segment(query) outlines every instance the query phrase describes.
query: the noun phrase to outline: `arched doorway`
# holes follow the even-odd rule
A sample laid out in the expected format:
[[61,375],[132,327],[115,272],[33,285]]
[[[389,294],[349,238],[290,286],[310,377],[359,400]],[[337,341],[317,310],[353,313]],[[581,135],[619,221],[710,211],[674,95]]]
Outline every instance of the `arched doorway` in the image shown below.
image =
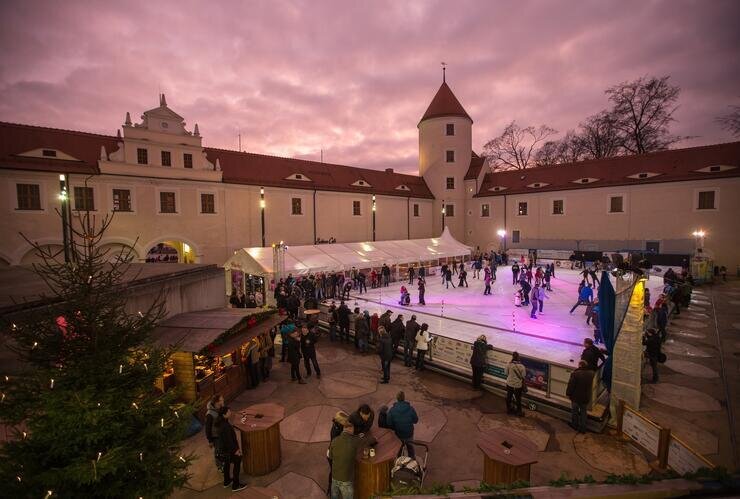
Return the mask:
[[[24,254],[20,261],[20,265],[30,265],[43,262],[43,259],[35,248],[32,248]],[[49,253],[52,255],[56,255],[57,259],[63,262],[64,261],[63,250],[63,245],[50,244],[48,245],[43,245],[40,247],[44,253]]]
[[185,242],[169,240],[158,243],[150,248],[149,248],[145,258],[145,263],[196,263],[196,257],[193,248]]

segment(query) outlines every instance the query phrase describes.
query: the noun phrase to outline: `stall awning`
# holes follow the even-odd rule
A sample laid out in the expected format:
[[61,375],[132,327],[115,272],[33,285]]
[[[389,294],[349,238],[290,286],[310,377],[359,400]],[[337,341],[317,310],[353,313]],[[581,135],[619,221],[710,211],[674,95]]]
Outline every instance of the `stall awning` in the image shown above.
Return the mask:
[[[155,345],[167,348],[175,347],[178,351],[197,353],[212,343],[223,334],[229,332],[238,333],[217,347],[216,353],[231,351],[251,338],[258,335],[283,321],[285,317],[276,314],[248,329],[247,324],[249,317],[263,311],[263,309],[240,309],[218,309],[184,313],[176,315],[165,320],[153,331],[152,335]],[[244,330],[241,335],[238,330]],[[233,349],[229,346],[234,343]]]
[[[446,228],[440,236],[436,238],[371,242],[343,243],[297,246],[289,246],[285,253],[285,271],[294,275],[306,275],[310,273],[348,270],[353,267],[360,268],[379,267],[384,263],[392,265],[426,261],[449,257],[461,257],[470,254],[472,248],[456,240]],[[238,250],[224,265],[225,270],[237,269],[252,275],[267,276],[273,273],[273,261],[272,248],[257,247]]]

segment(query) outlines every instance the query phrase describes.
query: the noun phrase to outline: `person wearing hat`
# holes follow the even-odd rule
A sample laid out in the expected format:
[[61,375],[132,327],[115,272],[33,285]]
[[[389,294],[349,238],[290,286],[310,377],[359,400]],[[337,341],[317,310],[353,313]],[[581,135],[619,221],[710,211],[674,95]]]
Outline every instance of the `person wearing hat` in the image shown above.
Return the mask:
[[420,327],[416,320],[416,315],[412,315],[410,320],[405,324],[404,349],[404,365],[409,368],[412,364],[413,351],[416,344],[416,337]]
[[421,327],[416,336],[416,343],[417,355],[415,369],[418,370],[424,370],[424,364],[425,356],[428,350],[431,338],[428,332],[428,323],[422,323]]
[[487,364],[487,352],[493,348],[487,341],[487,337],[484,335],[480,335],[472,346],[473,352],[471,356],[470,362],[473,374],[472,379],[472,384],[474,389],[480,389],[482,384],[483,375]]

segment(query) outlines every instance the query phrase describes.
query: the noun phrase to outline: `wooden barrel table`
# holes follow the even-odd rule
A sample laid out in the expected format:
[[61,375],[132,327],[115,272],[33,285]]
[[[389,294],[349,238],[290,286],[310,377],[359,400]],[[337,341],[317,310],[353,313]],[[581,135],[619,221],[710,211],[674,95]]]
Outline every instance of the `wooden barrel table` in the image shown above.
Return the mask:
[[373,428],[370,434],[363,438],[368,444],[374,439],[376,443],[374,447],[376,456],[364,458],[363,450],[368,445],[361,445],[356,458],[355,479],[354,486],[356,499],[368,499],[380,493],[390,489],[391,477],[391,471],[401,446],[401,442],[391,430],[378,428]]
[[285,415],[285,410],[283,406],[273,403],[255,404],[239,411],[239,416],[233,426],[241,432],[241,438],[243,454],[243,467],[245,474],[253,476],[265,475],[277,469],[281,465],[280,424]]
[[484,459],[484,474],[483,481],[489,484],[510,484],[519,480],[529,481],[531,465],[537,462],[536,458],[537,448],[534,443],[522,435],[510,430],[501,428],[487,431],[480,436],[477,444],[483,453]]

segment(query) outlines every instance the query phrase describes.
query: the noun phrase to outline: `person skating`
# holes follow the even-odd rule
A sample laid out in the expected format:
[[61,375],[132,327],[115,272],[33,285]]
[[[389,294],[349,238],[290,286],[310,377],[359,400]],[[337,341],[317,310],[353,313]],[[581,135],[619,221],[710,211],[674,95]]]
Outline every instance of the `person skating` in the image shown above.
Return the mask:
[[511,361],[506,368],[506,402],[508,414],[515,414],[519,416],[524,416],[522,408],[521,399],[526,377],[526,368],[520,361],[518,352],[513,352]]
[[470,360],[472,371],[472,385],[473,389],[481,389],[482,385],[483,376],[487,363],[487,355],[488,351],[494,348],[488,343],[485,335],[480,335],[474,343],[472,347],[473,351]]
[[416,338],[420,327],[416,320],[416,315],[412,315],[410,320],[405,324],[404,345],[404,365],[407,367],[411,367],[412,363],[413,352],[416,346]]
[[361,444],[361,439],[355,435],[353,425],[347,420],[343,428],[342,433],[331,441],[328,452],[328,457],[331,462],[331,468],[332,480],[330,494],[331,499],[352,499],[354,492],[354,480],[358,448]]
[[536,313],[538,309],[539,295],[539,287],[536,283],[530,294],[530,300],[532,308],[531,310],[530,317],[534,319],[537,319]]
[[581,433],[585,433],[587,429],[587,410],[591,397],[593,378],[593,371],[588,368],[586,361],[580,359],[578,368],[571,373],[565,394],[571,399],[572,415],[571,427]]
[[224,478],[223,483],[224,488],[231,486],[232,491],[240,491],[248,486],[240,483],[240,471],[243,454],[235,431],[228,419],[233,415],[228,406],[223,406],[219,411],[219,416],[214,424],[218,433],[218,451],[224,464],[223,469]]
[[579,292],[578,300],[575,305],[571,308],[570,313],[572,314],[573,312],[578,306],[583,305],[588,306],[591,302],[593,298],[593,291],[590,284],[586,283],[585,285]]
[[585,338],[583,342],[584,349],[581,355],[581,360],[585,361],[588,369],[595,371],[598,369],[599,361],[604,362],[606,358],[603,351],[596,347],[592,339],[590,338]]
[[458,264],[456,260],[453,260],[452,265],[452,274],[454,275],[458,273]]
[[659,380],[658,367],[658,363],[661,362],[663,355],[661,349],[661,338],[655,329],[649,328],[646,332],[643,342],[646,348],[645,350],[645,354],[650,364],[652,371],[652,383],[657,383]]
[[381,361],[381,365],[383,373],[383,377],[380,383],[385,384],[389,383],[390,377],[390,366],[394,355],[394,351],[392,341],[389,335],[383,326],[379,326],[378,331],[379,335],[377,345],[377,350]]
[[544,300],[549,298],[546,293],[543,285],[540,285],[537,289],[538,308],[540,315],[541,313],[542,315],[543,311]]
[[388,412],[386,422],[389,427],[393,429],[396,435],[406,447],[408,456],[413,459],[415,458],[415,449],[411,442],[414,434],[414,426],[418,421],[418,416],[414,408],[405,399],[405,392],[399,391],[396,398],[397,400]]
[[409,284],[413,284],[414,283],[415,273],[415,267],[412,265],[411,265],[408,270],[408,282]]
[[301,352],[303,356],[305,369],[306,369],[306,376],[309,377],[312,375],[311,364],[316,372],[317,378],[321,378],[321,371],[317,361],[315,345],[318,340],[318,338],[313,328],[310,329],[304,324],[301,329]]
[[383,281],[383,285],[384,287],[388,287],[390,282],[390,273],[391,275],[390,269],[387,264],[383,264],[381,271]]
[[423,323],[415,338],[417,354],[415,368],[417,370],[424,370],[424,365],[425,357],[429,347],[429,343],[431,342],[431,338],[428,332],[428,324]]
[[491,273],[489,267],[484,268],[484,295],[490,295],[491,293]]
[[458,287],[469,287],[467,281],[467,272],[464,268],[462,264],[461,264],[459,272],[459,280]]
[[418,280],[418,290],[419,294],[418,301],[420,305],[425,305],[425,280],[424,278],[420,276]]
[[446,271],[445,275],[445,279],[446,289],[448,289],[450,284],[451,284],[454,289],[456,287],[452,281],[452,271],[448,268]]
[[530,306],[530,299],[531,287],[525,279],[521,279],[520,284],[522,292],[522,296],[523,300],[522,306]]
[[301,339],[298,331],[294,330],[288,337],[288,360],[291,366],[291,382],[297,381],[301,384],[306,384],[306,381],[302,379],[300,372],[301,346]]
[[364,272],[360,271],[357,276],[358,294],[367,293],[367,287],[366,282],[367,278]]
[[511,270],[512,268],[512,285],[516,285],[519,280],[519,276],[520,270],[518,263],[515,261],[512,265]]

